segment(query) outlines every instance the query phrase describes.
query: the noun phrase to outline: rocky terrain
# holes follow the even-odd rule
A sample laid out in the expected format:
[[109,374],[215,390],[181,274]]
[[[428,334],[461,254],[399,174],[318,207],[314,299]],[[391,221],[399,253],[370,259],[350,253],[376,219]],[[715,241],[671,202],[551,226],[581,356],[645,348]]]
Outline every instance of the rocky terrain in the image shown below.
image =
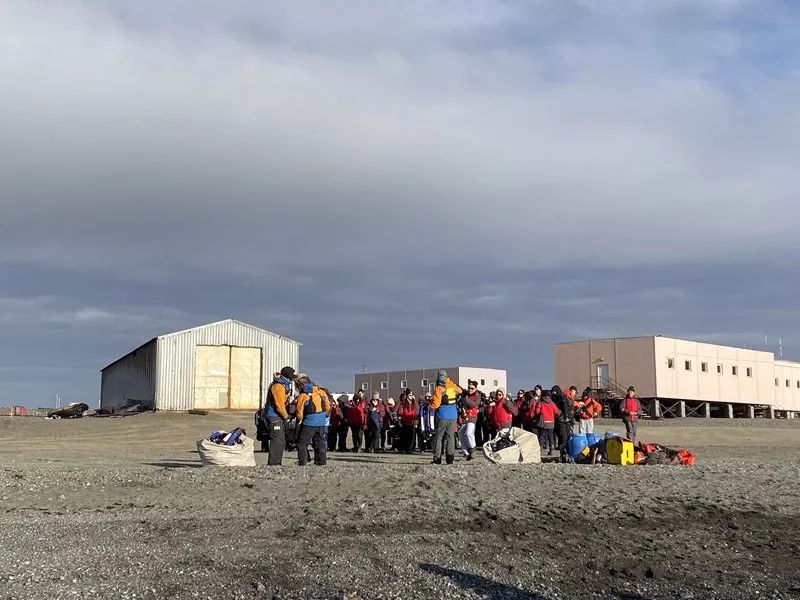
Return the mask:
[[[609,598],[625,599],[800,598],[800,421],[676,420],[642,424],[640,438],[692,448],[699,457],[696,467],[626,467],[547,464],[499,468],[482,460],[438,466],[429,465],[430,456],[332,454],[327,468],[295,466],[295,454],[287,455],[284,467],[268,469],[257,453],[258,468],[201,468],[194,442],[214,429],[250,424],[250,415],[190,415],[144,414],[120,419],[45,420],[17,418],[0,420],[0,598],[65,598],[366,599],[458,598],[507,599]],[[604,422],[597,430],[620,429],[617,422]]]

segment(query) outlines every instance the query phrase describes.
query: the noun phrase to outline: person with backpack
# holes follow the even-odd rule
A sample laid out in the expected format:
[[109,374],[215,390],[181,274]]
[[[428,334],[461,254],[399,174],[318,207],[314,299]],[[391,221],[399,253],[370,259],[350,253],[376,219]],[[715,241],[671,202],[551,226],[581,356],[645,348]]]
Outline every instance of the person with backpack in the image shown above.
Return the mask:
[[587,387],[582,393],[580,400],[575,400],[573,403],[575,415],[579,423],[579,433],[584,434],[593,433],[594,418],[602,413],[602,405],[593,397],[591,388]]
[[314,464],[322,467],[327,463],[326,422],[331,412],[331,399],[324,389],[317,386],[305,375],[299,375],[296,382],[300,393],[297,399],[296,418],[299,431],[297,438],[298,462],[300,466],[306,465],[309,459],[308,447],[310,443],[314,450]]
[[468,461],[473,459],[473,452],[476,447],[475,432],[477,419],[480,406],[483,400],[483,394],[478,389],[478,382],[474,380],[468,380],[468,390],[462,393],[460,401],[460,408],[462,423],[459,429],[459,436],[461,444],[461,449],[465,457]]
[[619,411],[626,429],[626,436],[629,440],[636,441],[638,425],[638,417],[641,410],[641,403],[636,395],[634,387],[630,386],[627,390],[627,396],[620,401]]
[[543,391],[541,401],[537,403],[534,415],[537,420],[538,434],[541,450],[547,450],[549,456],[553,454],[555,442],[554,431],[557,417],[562,413],[552,399],[550,391]]
[[335,452],[340,444],[339,438],[339,434],[341,427],[341,422],[344,418],[338,401],[333,401],[332,396],[328,396],[332,399],[327,438],[327,442],[328,452]]
[[366,424],[367,404],[365,400],[363,390],[358,390],[349,405],[345,415],[351,432],[353,445],[352,452],[358,453],[361,448],[363,440],[363,433],[366,428]]
[[432,449],[432,445],[431,441],[435,427],[435,418],[434,411],[429,407],[432,400],[432,394],[426,393],[423,400],[419,405],[417,430],[418,448],[420,453]]
[[445,370],[441,369],[437,374],[437,380],[430,409],[435,411],[435,433],[433,449],[433,464],[441,464],[443,452],[447,464],[453,464],[455,456],[455,434],[458,417],[458,400],[464,390],[452,381],[448,376]]
[[268,388],[264,406],[262,410],[262,417],[266,425],[269,448],[267,465],[272,466],[280,466],[286,446],[286,427],[290,420],[287,407],[288,402],[292,394],[292,383],[296,373],[292,367],[286,366],[279,372],[274,373],[272,382]]

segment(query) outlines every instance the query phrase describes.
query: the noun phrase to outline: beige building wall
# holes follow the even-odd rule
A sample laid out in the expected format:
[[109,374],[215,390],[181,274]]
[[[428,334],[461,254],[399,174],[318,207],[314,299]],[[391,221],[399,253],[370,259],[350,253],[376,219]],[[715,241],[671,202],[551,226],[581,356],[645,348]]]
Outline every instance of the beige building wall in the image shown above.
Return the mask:
[[770,404],[773,397],[774,376],[770,375],[774,370],[774,358],[771,353],[662,337],[655,337],[655,357],[658,398],[696,400],[715,402],[757,404]]
[[641,398],[654,397],[656,386],[653,337],[639,337],[584,341],[556,344],[554,351],[555,382],[565,390],[574,384],[579,390],[588,387],[596,388],[602,386],[602,380],[606,377],[624,389],[633,384]]
[[781,360],[776,360],[772,385],[774,396],[774,407],[779,410],[800,411],[800,362]]
[[641,398],[675,399],[774,406],[776,410],[800,412],[800,362],[775,359],[773,353],[657,336],[595,340],[556,344],[554,351],[555,380],[563,389],[575,384],[580,390],[587,385],[597,389],[601,373],[607,373],[609,378],[623,389],[632,384]]

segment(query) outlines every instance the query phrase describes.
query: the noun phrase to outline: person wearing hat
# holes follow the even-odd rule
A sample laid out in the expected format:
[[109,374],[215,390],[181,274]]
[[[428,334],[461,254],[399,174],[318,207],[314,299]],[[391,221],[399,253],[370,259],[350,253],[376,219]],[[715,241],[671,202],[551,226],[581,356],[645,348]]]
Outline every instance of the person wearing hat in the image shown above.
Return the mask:
[[295,371],[292,367],[286,366],[279,372],[274,373],[272,382],[268,388],[264,408],[261,413],[267,424],[269,441],[268,466],[280,466],[286,446],[286,438],[285,431],[289,418],[287,404],[292,392],[292,382],[295,376]]
[[634,387],[630,386],[627,390],[627,395],[620,403],[619,409],[624,424],[626,428],[626,436],[629,440],[636,441],[638,425],[638,418],[641,407],[640,401],[636,395]]
[[399,452],[406,454],[411,454],[413,449],[415,428],[418,416],[418,405],[411,389],[406,389],[400,397],[400,401],[396,413],[399,424],[399,429],[397,443],[393,445]]
[[430,409],[435,411],[435,432],[433,452],[433,464],[441,464],[443,451],[447,464],[453,464],[455,456],[455,434],[458,417],[458,400],[463,390],[448,377],[444,369],[438,371],[436,384]]
[[382,413],[382,426],[380,446],[381,452],[385,453],[387,440],[393,449],[395,445],[396,405],[395,399],[389,397],[385,403],[381,403]]
[[375,392],[372,397],[367,409],[365,453],[377,453],[380,449],[380,445],[383,420],[383,416],[381,408],[381,398],[379,392]]
[[325,466],[327,457],[327,442],[326,438],[327,428],[326,422],[328,421],[331,409],[331,402],[329,393],[312,382],[309,377],[303,374],[297,377],[295,382],[300,392],[297,400],[296,417],[299,430],[297,437],[298,463],[301,467],[306,465],[309,459],[308,447],[310,443],[314,450],[314,463],[319,466]]

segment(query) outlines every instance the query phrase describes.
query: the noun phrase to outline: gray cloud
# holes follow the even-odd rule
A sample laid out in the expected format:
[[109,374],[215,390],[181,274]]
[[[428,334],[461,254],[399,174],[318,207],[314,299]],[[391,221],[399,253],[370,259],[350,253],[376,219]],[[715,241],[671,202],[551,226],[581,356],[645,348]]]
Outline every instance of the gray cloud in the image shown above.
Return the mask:
[[[722,1],[676,2],[529,2],[401,3],[162,3],[92,2],[45,5],[11,1],[0,6],[0,258],[0,318],[8,343],[0,357],[21,374],[0,376],[0,404],[23,392],[49,398],[52,386],[67,385],[78,394],[96,393],[96,368],[151,335],[231,315],[301,339],[308,367],[342,388],[365,360],[377,367],[481,362],[510,368],[512,378],[548,379],[552,341],[565,338],[660,332],[744,342],[768,327],[796,338],[790,310],[774,296],[742,288],[752,279],[779,295],[797,293],[789,281],[771,282],[765,272],[796,281],[796,149],[800,140],[798,10],[782,2]],[[26,375],[32,363],[51,370],[41,379]],[[60,368],[75,369],[70,378],[53,375]]]

